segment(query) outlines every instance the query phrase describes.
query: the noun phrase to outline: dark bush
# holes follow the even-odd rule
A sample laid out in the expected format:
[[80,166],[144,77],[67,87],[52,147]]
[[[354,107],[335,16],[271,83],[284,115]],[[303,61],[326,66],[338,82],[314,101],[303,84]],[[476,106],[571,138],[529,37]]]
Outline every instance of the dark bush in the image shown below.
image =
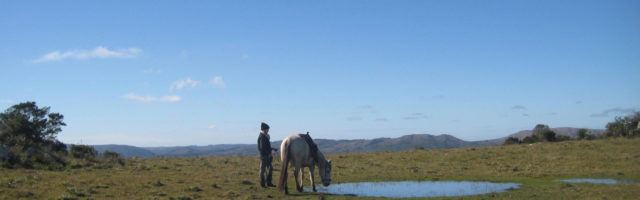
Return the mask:
[[121,156],[121,155],[115,152],[111,151],[104,151],[101,156],[100,159],[100,161],[103,167],[111,168],[112,167],[116,165],[123,166],[125,165],[124,159]]
[[518,138],[514,137],[509,137],[504,141],[504,145],[507,145],[520,144],[521,142]]
[[73,158],[78,159],[90,161],[95,161],[96,155],[97,157],[97,152],[92,146],[84,145],[71,145],[70,152]]
[[578,134],[577,136],[579,140],[591,140],[596,139],[596,136],[588,133],[589,131],[586,129],[580,129],[578,130]]
[[527,136],[529,137],[525,137],[522,141],[521,143],[528,144],[530,144],[538,142],[538,139],[536,137],[532,136]]
[[562,135],[557,135],[555,136],[555,140],[556,142],[567,141],[572,140],[572,138],[568,136]]

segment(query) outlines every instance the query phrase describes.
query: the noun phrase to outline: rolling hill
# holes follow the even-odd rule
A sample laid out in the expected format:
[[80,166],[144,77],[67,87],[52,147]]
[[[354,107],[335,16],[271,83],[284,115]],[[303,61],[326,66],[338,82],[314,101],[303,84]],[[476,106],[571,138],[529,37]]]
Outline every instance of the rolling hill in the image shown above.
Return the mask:
[[[516,137],[520,139],[533,134],[531,130],[523,130],[504,137],[491,140],[479,141],[466,141],[447,134],[436,135],[424,134],[417,134],[407,135],[396,138],[387,138],[344,140],[318,139],[314,139],[323,153],[357,152],[402,151],[418,148],[431,149],[456,148],[467,147],[492,146],[501,145],[507,137]],[[107,150],[118,152],[125,157],[152,157],[157,156],[172,157],[213,156],[241,156],[258,155],[257,149],[255,144],[220,144],[218,145],[196,146],[151,147],[138,147],[123,145],[95,145],[96,149],[100,152]],[[577,137],[578,128],[561,127],[551,129],[559,135],[565,135],[573,138]],[[600,129],[589,129],[589,133],[598,135],[604,131]],[[275,148],[279,148],[281,141],[273,141],[271,145]]]

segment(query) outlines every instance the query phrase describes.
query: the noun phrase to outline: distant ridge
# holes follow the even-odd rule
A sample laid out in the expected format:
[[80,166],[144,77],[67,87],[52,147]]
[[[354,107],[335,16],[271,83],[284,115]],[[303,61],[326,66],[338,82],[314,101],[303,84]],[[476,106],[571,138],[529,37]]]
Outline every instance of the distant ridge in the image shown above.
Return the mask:
[[[572,138],[577,138],[579,128],[565,127],[559,127],[557,128],[551,128],[556,134],[561,135],[568,136]],[[491,141],[501,141],[501,144],[506,139],[509,137],[515,137],[521,140],[528,136],[532,136],[533,132],[532,130],[523,130],[518,132],[517,132],[505,137],[496,139]],[[603,129],[587,129],[589,134],[597,135],[601,135],[604,131]]]
[[124,157],[128,158],[129,157],[142,157],[144,158],[153,157],[157,155],[150,151],[143,148],[133,146],[125,145],[120,145],[110,144],[108,145],[92,145],[97,152],[98,150],[98,153],[103,153],[103,152],[108,150],[109,151],[117,152],[118,153]]
[[[503,144],[504,140],[509,137],[516,137],[520,139],[532,135],[532,130],[523,130],[504,137],[491,140],[479,141],[466,141],[447,134],[436,135],[424,134],[417,134],[407,135],[396,138],[379,138],[371,139],[337,140],[313,138],[322,151],[326,153],[355,152],[399,151],[408,150],[417,148],[430,149],[456,148],[469,147],[494,146]],[[197,146],[150,147],[139,147],[124,145],[93,145],[100,152],[107,150],[118,152],[125,157],[142,157],[144,158],[157,156],[168,157],[218,156],[244,156],[259,155],[255,144],[221,144],[217,145]],[[558,128],[551,129],[558,134],[576,138],[579,128],[562,127]],[[590,134],[600,135],[605,130],[599,129],[588,129]],[[275,148],[279,148],[281,141],[274,141],[271,145]]]

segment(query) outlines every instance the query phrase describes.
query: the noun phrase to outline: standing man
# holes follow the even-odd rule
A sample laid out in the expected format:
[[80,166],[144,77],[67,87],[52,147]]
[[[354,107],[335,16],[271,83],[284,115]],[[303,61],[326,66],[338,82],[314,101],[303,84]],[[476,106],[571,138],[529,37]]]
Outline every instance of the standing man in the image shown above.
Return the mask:
[[[272,187],[276,187],[272,182],[272,163],[273,157],[270,151],[277,151],[277,149],[271,147],[270,140],[270,135],[268,134],[270,127],[266,123],[262,122],[261,127],[261,131],[257,142],[258,144],[258,148],[260,155],[260,172],[259,170],[260,178],[260,183],[263,188],[267,186]],[[266,186],[265,185],[265,179],[264,175],[265,171],[265,167],[267,169],[266,174]]]

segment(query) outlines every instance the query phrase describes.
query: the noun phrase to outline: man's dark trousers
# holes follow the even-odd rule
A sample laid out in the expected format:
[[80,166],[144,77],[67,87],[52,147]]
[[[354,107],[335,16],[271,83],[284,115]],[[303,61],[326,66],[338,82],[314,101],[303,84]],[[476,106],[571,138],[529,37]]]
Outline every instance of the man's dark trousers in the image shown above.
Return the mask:
[[[273,157],[266,155],[268,156],[261,156],[260,171],[259,170],[260,178],[260,182],[261,186],[272,185],[272,163]],[[265,176],[264,178],[265,169],[267,170],[266,173],[266,184],[265,181]]]

